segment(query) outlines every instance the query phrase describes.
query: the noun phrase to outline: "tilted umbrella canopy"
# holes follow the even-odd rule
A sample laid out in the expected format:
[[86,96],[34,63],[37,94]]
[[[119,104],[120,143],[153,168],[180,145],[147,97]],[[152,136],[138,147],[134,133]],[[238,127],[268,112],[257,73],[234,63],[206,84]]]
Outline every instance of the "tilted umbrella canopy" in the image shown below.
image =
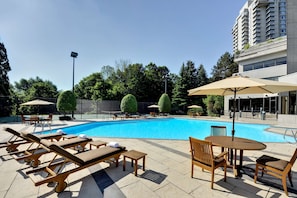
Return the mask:
[[293,84],[282,82],[253,78],[245,77],[237,75],[218,81],[196,88],[189,90],[189,96],[198,95],[223,95],[221,96],[230,95],[234,95],[234,106],[233,117],[232,136],[232,140],[235,132],[234,128],[235,114],[235,108],[236,94],[253,94],[276,93],[297,90],[297,84]]
[[38,106],[39,105],[50,105],[55,103],[43,100],[37,99],[35,100],[30,101],[20,104],[23,105],[29,105],[27,106],[31,105],[34,106],[34,105]]

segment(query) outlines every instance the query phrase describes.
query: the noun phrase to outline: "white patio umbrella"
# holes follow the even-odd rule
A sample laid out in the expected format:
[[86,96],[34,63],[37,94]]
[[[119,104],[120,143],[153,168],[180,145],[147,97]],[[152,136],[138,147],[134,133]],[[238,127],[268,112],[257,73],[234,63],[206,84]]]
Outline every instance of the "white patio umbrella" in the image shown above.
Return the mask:
[[30,101],[20,104],[22,106],[38,106],[38,115],[39,113],[39,106],[50,105],[55,104],[55,103],[43,100],[37,99]]
[[32,106],[47,105],[55,104],[55,103],[43,100],[37,99],[35,100],[30,101],[20,104],[23,106],[27,105],[30,106],[31,105]]
[[297,90],[297,84],[293,84],[282,82],[254,78],[244,77],[240,75],[236,75],[231,77],[218,81],[196,88],[188,90],[189,96],[198,95],[223,95],[221,96],[230,95],[234,95],[234,107],[233,114],[232,137],[232,141],[235,133],[234,126],[235,119],[236,99],[236,94],[247,94],[276,93]]

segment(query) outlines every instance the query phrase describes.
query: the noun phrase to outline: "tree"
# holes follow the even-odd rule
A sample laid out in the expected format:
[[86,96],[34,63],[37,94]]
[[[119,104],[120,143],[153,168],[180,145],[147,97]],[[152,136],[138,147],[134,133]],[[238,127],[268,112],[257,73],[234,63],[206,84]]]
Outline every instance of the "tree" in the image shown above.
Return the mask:
[[158,102],[159,108],[160,113],[170,113],[171,111],[171,102],[169,97],[168,94],[164,94],[166,93],[162,94]]
[[101,69],[101,73],[104,80],[105,80],[111,77],[115,72],[114,68],[112,66],[106,65],[108,66],[103,66]]
[[221,110],[223,109],[224,102],[224,98],[225,97],[221,96],[208,95],[206,99],[205,97],[203,100],[204,103],[207,107],[207,114],[210,116],[217,116],[221,114]]
[[144,100],[151,101],[158,101],[160,97],[161,94],[165,92],[165,79],[167,83],[167,93],[172,96],[172,89],[173,85],[172,81],[172,77],[169,73],[169,69],[165,66],[157,66],[157,65],[153,63],[149,63],[145,68],[145,80],[143,84],[144,90],[146,90],[144,98]]
[[36,98],[55,98],[57,97],[59,93],[56,86],[51,81],[47,80],[43,80],[37,76],[35,79],[31,78],[27,80],[22,78],[19,82],[15,82],[15,88],[17,93],[18,93],[21,100],[26,101],[32,100]]
[[233,73],[237,73],[238,71],[238,64],[234,62],[234,58],[229,52],[225,52],[220,58],[217,62],[217,63],[213,68],[211,73],[212,75],[212,79],[211,77],[212,82],[224,79],[225,78],[232,76]]
[[82,99],[97,100],[104,100],[109,98],[108,90],[112,89],[111,88],[111,85],[104,80],[102,76],[102,74],[97,72],[98,73],[94,73],[82,79],[75,87],[75,93],[77,96],[78,97]]
[[130,94],[125,95],[121,101],[120,107],[122,112],[129,113],[136,113],[138,109],[138,106],[137,101],[134,95]]
[[172,104],[175,111],[182,111],[183,113],[187,111],[187,106],[192,103],[193,98],[189,96],[188,95],[188,90],[197,87],[198,84],[197,71],[193,62],[192,61],[188,61],[185,66],[184,64],[183,64],[180,71],[180,76],[177,81],[173,90]]
[[0,43],[0,116],[9,116],[11,112],[11,108],[10,87],[8,73],[11,70],[8,58],[6,49],[3,43]]
[[208,84],[208,79],[206,71],[203,65],[201,63],[197,71],[197,87],[198,87]]
[[64,117],[66,117],[66,114],[74,110],[75,112],[77,103],[76,102],[76,98],[72,91],[68,90],[61,93],[60,94],[57,100],[57,110],[62,113],[63,113]]

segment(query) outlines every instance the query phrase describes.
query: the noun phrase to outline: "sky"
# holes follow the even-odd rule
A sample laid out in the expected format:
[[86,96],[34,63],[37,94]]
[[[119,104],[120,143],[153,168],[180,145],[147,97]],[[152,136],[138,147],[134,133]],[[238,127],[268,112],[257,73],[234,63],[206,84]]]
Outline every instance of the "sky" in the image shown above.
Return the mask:
[[189,60],[193,61],[197,69],[201,63],[210,77],[213,66],[226,51],[232,53],[232,28],[238,15],[246,0],[121,0],[31,0],[27,1],[17,0],[0,0],[1,4],[0,21],[0,40],[6,47],[11,70],[8,74],[11,83],[19,82],[22,78],[26,79],[39,77],[43,80],[49,80],[60,90],[72,90],[73,59],[70,55],[72,51],[77,52],[78,56],[75,60],[75,72],[74,83],[76,84],[85,77],[95,72],[100,72],[102,67],[108,65],[114,67],[121,61],[132,63],[140,63],[145,66],[152,62],[159,66],[167,66],[171,73],[179,74],[181,66]]

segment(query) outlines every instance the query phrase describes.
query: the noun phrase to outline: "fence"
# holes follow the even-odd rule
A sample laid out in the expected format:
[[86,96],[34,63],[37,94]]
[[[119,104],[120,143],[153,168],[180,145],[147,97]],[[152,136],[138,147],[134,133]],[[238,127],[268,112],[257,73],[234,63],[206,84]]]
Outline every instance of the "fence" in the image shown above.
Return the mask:
[[[120,101],[112,100],[105,100],[97,101],[82,99],[77,99],[77,104],[76,109],[74,112],[76,118],[81,119],[100,118],[104,118],[111,117],[114,113],[118,113],[121,112],[120,107]],[[46,114],[50,113],[57,114],[62,114],[57,110],[56,105],[49,105],[47,106],[39,106],[38,110],[38,114]],[[138,102],[138,113],[145,114],[149,113],[149,109],[146,107],[152,104],[156,104],[153,102]],[[52,98],[40,98],[38,99],[49,101],[56,103],[56,99]],[[71,113],[69,112],[68,116]],[[19,108],[21,103],[19,104]]]

